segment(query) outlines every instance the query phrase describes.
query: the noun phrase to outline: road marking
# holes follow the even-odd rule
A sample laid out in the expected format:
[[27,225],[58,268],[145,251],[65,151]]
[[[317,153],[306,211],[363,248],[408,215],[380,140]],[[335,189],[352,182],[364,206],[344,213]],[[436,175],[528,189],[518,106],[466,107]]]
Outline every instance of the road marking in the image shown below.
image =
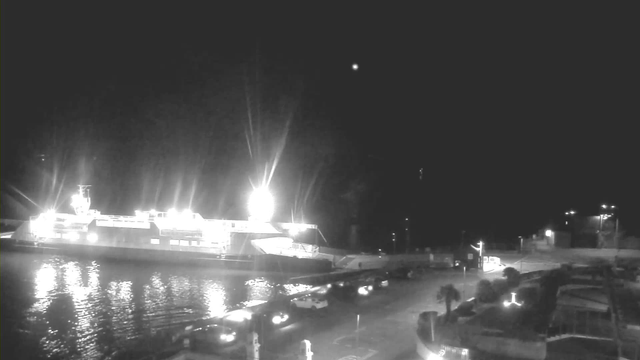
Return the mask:
[[337,360],[365,360],[373,356],[378,353],[377,351],[370,349],[365,349],[369,352],[364,356],[360,357],[356,355],[350,355],[343,357]]
[[347,336],[343,336],[335,339],[333,343],[335,345],[342,345],[338,342],[341,340],[348,337],[348,334]]
[[[337,345],[341,345],[343,344],[339,344],[339,341],[348,337],[352,336],[354,335],[346,335],[335,339],[333,342],[333,344]],[[354,333],[356,333],[364,331],[366,328],[364,325],[362,328],[361,326],[358,330],[354,330]],[[345,346],[352,347],[348,345],[347,345],[343,345]]]

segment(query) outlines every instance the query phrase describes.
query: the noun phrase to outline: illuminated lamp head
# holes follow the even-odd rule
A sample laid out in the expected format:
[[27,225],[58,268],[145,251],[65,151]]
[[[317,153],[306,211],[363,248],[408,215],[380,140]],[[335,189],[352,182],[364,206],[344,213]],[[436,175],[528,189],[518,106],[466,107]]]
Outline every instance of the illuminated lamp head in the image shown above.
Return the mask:
[[249,199],[248,209],[251,220],[262,222],[270,222],[274,212],[274,199],[266,187],[262,187],[254,190]]

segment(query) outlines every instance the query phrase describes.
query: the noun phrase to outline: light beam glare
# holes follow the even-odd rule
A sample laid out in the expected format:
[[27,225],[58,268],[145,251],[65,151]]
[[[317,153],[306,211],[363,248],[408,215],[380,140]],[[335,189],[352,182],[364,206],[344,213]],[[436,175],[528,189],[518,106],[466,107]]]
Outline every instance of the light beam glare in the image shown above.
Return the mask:
[[9,185],[10,188],[24,198],[37,207],[41,210],[43,210],[43,207],[38,204],[21,191],[12,185]]
[[[301,206],[301,210],[305,208],[310,196],[311,192],[313,191],[321,169],[321,164],[318,164],[318,165],[315,170],[313,177],[309,186],[308,187]],[[303,212],[303,210],[300,211]]]
[[286,146],[291,122],[291,117],[285,122],[285,127],[282,135],[281,135],[279,143],[278,143],[273,163],[267,184],[268,185],[273,177],[274,174],[280,160],[283,152]]
[[[66,173],[63,177],[63,178],[59,187],[58,188],[58,192],[56,196],[56,198],[54,202],[54,206],[53,206],[56,210],[58,207],[58,202],[60,198],[64,185],[66,178]],[[54,183],[56,182],[55,177],[58,175],[54,175]],[[57,170],[56,171],[57,173]]]
[[253,130],[253,123],[252,110],[251,112],[252,107],[251,98],[249,88],[249,80],[247,74],[247,70],[245,66],[245,77],[244,75],[245,83],[245,95],[247,108],[248,122],[249,133],[248,134],[245,127],[245,136],[247,140],[247,144],[250,158],[253,158],[253,153],[251,145],[251,141],[254,135]]

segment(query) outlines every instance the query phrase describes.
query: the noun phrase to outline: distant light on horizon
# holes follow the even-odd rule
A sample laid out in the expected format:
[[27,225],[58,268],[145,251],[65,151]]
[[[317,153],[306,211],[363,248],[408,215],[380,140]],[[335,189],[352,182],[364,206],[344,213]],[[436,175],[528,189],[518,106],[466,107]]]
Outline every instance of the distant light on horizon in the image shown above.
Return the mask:
[[352,65],[352,69],[355,71],[358,71],[359,69],[359,65],[357,63],[353,63]]

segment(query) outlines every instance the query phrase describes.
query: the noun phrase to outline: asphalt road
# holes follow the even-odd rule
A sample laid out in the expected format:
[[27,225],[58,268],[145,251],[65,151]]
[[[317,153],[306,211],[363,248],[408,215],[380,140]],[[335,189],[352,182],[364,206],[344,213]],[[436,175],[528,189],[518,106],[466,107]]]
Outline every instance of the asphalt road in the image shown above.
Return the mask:
[[[375,291],[367,296],[360,296],[353,302],[330,299],[330,304],[328,308],[314,312],[308,311],[293,319],[291,324],[281,328],[261,339],[261,359],[295,359],[301,340],[306,339],[311,342],[315,360],[329,359],[334,360],[418,359],[415,350],[415,332],[418,316],[421,312],[432,310],[444,313],[444,304],[437,303],[436,295],[440,286],[451,283],[462,291],[463,276],[461,272],[449,270],[431,273],[420,279],[404,280],[391,280],[388,288]],[[471,292],[479,278],[477,274],[467,273],[467,297],[471,297]]]
[[[290,313],[291,319],[285,325],[274,330],[268,327],[257,329],[259,335],[261,359],[296,359],[301,340],[307,339],[312,343],[313,359],[350,360],[378,359],[383,360],[399,359],[408,360],[419,359],[415,351],[417,319],[420,313],[426,311],[437,311],[442,313],[446,310],[444,304],[436,302],[436,295],[441,285],[452,283],[462,293],[464,298],[472,297],[478,280],[482,277],[490,279],[502,277],[502,268],[483,273],[480,277],[476,270],[467,271],[465,276],[461,270],[435,270],[418,279],[391,279],[389,288],[373,291],[369,296],[359,296],[353,301],[338,300],[329,296],[329,308],[314,311],[301,309]],[[505,266],[516,266],[522,256],[516,255],[506,260]]]

